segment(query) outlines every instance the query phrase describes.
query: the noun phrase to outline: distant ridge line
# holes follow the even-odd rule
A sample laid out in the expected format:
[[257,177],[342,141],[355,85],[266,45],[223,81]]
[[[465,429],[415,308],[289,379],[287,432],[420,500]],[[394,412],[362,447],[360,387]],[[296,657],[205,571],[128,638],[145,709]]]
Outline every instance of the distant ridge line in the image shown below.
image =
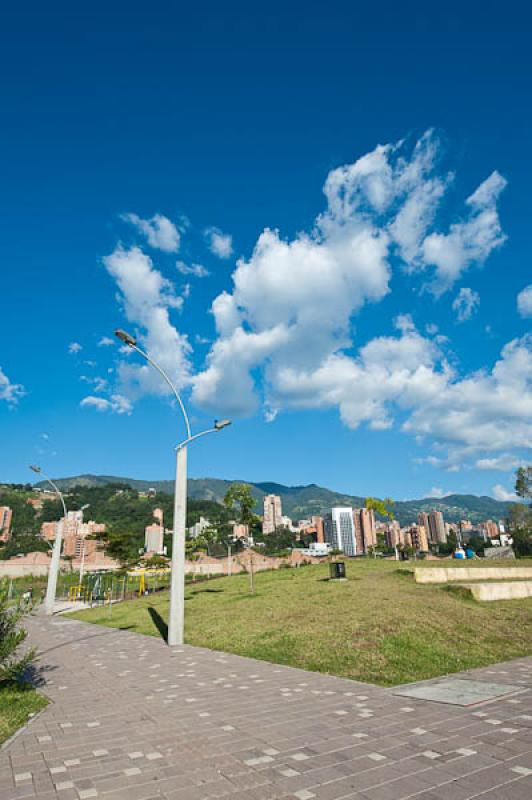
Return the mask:
[[[284,513],[294,519],[303,519],[314,514],[323,514],[335,505],[350,505],[357,507],[364,505],[365,497],[338,492],[314,484],[294,486],[288,486],[274,482],[252,482],[241,479],[231,480],[205,477],[188,479],[188,496],[193,499],[222,501],[227,488],[234,482],[249,483],[256,502],[255,510],[260,513],[262,509],[262,499],[265,494],[275,493],[281,496]],[[403,526],[417,521],[417,513],[433,509],[441,510],[449,522],[457,522],[461,519],[468,519],[475,523],[488,519],[498,520],[505,518],[512,503],[498,501],[488,496],[450,494],[443,497],[429,497],[395,502],[394,507],[395,516]],[[76,476],[55,479],[61,489],[70,490],[76,486],[90,487],[101,487],[113,483],[126,485],[138,491],[145,491],[151,487],[161,492],[173,493],[174,479],[147,480],[105,475],[84,474]],[[37,482],[35,486],[45,488],[45,482]]]

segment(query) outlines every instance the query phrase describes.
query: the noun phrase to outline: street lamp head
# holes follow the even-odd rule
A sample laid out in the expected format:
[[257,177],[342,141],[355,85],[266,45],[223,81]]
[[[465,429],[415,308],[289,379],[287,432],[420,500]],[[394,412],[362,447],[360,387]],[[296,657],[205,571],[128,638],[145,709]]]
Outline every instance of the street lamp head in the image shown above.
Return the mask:
[[215,430],[219,431],[228,426],[232,424],[231,420],[225,419],[223,420],[215,420],[214,425]]
[[35,465],[30,465],[30,467],[29,468],[36,473],[41,473],[41,469],[39,466]]
[[136,345],[136,339],[125,331],[121,329],[115,329],[115,335],[128,346],[132,347]]

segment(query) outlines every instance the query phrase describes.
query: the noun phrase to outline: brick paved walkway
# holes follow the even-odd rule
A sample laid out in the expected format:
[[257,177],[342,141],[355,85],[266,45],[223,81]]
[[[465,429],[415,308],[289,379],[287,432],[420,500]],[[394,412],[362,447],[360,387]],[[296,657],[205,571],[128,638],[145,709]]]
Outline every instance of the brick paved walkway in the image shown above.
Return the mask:
[[490,682],[518,684],[529,690],[505,699],[469,709],[392,696],[389,691],[368,685],[192,647],[169,648],[160,640],[65,619],[38,619],[29,621],[30,639],[41,648],[46,693],[53,703],[0,753],[0,800],[35,797],[39,800],[156,800],[203,800],[226,797],[232,800],[298,800],[356,798],[363,800],[400,800],[409,796],[425,800],[464,800],[478,796],[486,800],[531,800],[532,788],[532,657],[467,674]]

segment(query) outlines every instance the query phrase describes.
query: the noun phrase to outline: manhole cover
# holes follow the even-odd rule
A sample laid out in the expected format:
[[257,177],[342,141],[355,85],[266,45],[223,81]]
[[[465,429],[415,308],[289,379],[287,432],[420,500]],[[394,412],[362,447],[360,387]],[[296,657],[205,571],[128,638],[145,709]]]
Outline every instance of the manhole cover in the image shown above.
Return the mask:
[[417,683],[395,688],[391,693],[395,695],[466,707],[493,700],[511,694],[524,691],[522,686],[492,683],[461,679],[449,679],[434,683]]

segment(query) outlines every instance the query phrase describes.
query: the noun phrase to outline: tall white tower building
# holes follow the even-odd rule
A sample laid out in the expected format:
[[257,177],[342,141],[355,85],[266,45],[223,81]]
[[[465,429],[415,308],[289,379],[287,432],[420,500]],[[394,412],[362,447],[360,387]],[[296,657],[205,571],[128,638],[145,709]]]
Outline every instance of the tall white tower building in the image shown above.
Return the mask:
[[325,538],[326,542],[330,543],[333,549],[342,550],[346,556],[353,556],[357,554],[357,551],[353,510],[351,507],[334,507],[324,520]]

